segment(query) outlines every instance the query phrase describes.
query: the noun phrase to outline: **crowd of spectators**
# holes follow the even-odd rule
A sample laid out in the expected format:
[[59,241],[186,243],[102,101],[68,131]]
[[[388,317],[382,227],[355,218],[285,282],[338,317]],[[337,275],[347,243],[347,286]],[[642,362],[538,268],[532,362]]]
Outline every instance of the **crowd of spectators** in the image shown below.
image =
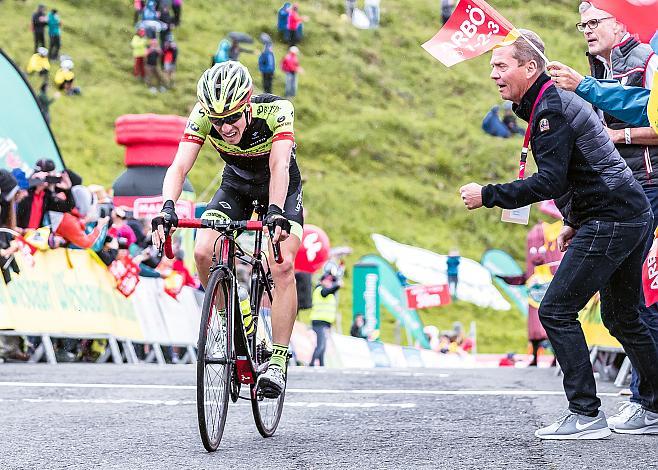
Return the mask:
[[[59,172],[51,159],[39,159],[33,169],[27,172],[22,169],[0,170],[0,272],[5,283],[11,283],[13,276],[21,272],[14,256],[26,246],[43,250],[63,248],[72,249],[87,249],[95,252],[103,263],[109,267],[115,261],[129,257],[133,263],[139,267],[139,276],[168,279],[174,272],[181,276],[181,284],[196,288],[200,285],[183,264],[184,255],[179,239],[175,241],[176,260],[172,261],[163,259],[151,244],[150,221],[145,219],[135,220],[129,212],[120,207],[113,207],[110,195],[101,185],[84,185],[82,178],[69,168]],[[105,347],[99,342],[68,339],[54,341],[58,361],[94,360]],[[40,343],[39,336],[19,339],[0,336],[0,359],[26,360]],[[175,358],[176,351],[170,351],[171,358]]]
[[364,0],[363,9],[360,9],[356,0],[345,0],[345,14],[348,20],[351,21],[354,26],[360,29],[375,29],[379,27],[380,23],[380,0]]
[[174,37],[174,30],[180,26],[182,10],[182,0],[134,0],[134,23],[135,33],[130,42],[134,64],[133,69],[133,75],[139,80],[145,83],[151,93],[165,92],[166,90],[175,86],[175,75],[178,56],[178,47]]
[[[40,4],[32,15],[31,20],[31,28],[34,39],[34,54],[30,57],[26,66],[27,75],[37,75],[41,80],[39,86],[38,103],[46,121],[50,123],[50,115],[49,108],[53,101],[63,94],[69,96],[78,95],[82,92],[79,87],[75,85],[75,76],[73,59],[68,55],[60,54],[62,29],[62,22],[58,10],[53,8],[46,14],[46,5]],[[52,81],[58,90],[51,99],[48,94],[51,66],[51,62],[60,62]],[[47,27],[49,41],[46,45],[45,33]]]

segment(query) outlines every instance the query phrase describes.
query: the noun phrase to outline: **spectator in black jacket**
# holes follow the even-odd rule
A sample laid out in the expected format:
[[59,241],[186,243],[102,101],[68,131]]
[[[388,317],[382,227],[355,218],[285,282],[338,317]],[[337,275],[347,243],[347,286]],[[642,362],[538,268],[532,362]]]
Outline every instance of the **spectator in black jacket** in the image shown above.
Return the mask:
[[652,233],[653,217],[649,203],[631,170],[619,154],[593,109],[574,93],[557,89],[546,74],[544,58],[529,45],[530,40],[538,50],[543,50],[543,42],[534,32],[522,30],[524,36],[511,45],[493,50],[491,77],[496,83],[503,99],[513,100],[515,113],[529,124],[531,131],[530,145],[539,171],[530,177],[505,184],[481,186],[473,182],[461,188],[461,195],[468,209],[496,206],[511,209],[554,198],[564,217],[565,225],[558,237],[558,247],[566,253],[540,306],[539,316],[564,374],[564,387],[569,403],[569,413],[551,425],[536,431],[535,436],[544,439],[596,439],[608,436],[610,431],[598,397],[587,345],[577,315],[596,292],[601,292],[601,315],[604,326],[618,339],[641,378],[639,386],[642,408],[634,430],[641,434],[645,419],[658,421],[658,350],[648,330],[639,317],[641,269],[645,244]]
[[35,170],[30,179],[30,185],[27,196],[18,204],[17,213],[17,227],[35,229],[41,227],[43,223],[44,215],[49,211],[64,213],[70,212],[75,206],[75,202],[71,192],[71,183],[66,173],[58,174],[55,170],[55,163],[49,159],[41,159],[37,162]]
[[32,30],[34,35],[34,52],[36,53],[39,47],[46,47],[45,38],[45,28],[48,23],[48,19],[46,15],[46,7],[41,4],[37,6],[37,10],[33,13],[31,21]]

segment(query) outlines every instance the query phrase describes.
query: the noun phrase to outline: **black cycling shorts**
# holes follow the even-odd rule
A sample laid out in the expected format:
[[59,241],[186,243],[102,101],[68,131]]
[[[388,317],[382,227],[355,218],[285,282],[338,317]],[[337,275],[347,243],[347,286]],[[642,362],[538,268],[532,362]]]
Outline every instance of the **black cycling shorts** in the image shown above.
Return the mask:
[[[219,211],[232,220],[250,220],[253,212],[253,200],[267,207],[269,203],[269,185],[254,185],[243,179],[225,172],[220,187],[206,207],[206,211]],[[295,235],[301,240],[302,236],[304,219],[303,214],[302,185],[300,181],[295,189],[289,188],[283,209],[284,215],[292,224],[291,233]]]

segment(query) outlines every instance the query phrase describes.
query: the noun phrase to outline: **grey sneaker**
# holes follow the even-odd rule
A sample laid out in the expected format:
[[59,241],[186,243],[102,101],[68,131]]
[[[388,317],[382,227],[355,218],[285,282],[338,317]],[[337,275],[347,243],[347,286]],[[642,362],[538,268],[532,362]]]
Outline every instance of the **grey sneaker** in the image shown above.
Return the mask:
[[265,397],[271,399],[277,399],[279,396],[285,388],[286,382],[285,372],[279,366],[272,366],[268,367],[267,371],[259,376],[257,384]]
[[613,431],[625,434],[658,434],[658,413],[647,410],[639,406],[631,416],[623,422],[614,425]]
[[633,402],[626,401],[619,404],[618,412],[612,416],[607,418],[608,427],[614,430],[615,425],[621,424],[625,422],[634,415],[638,408],[641,408],[641,405]]
[[593,439],[601,439],[611,435],[611,431],[608,427],[605,415],[601,410],[596,417],[586,416],[567,411],[554,423],[535,432],[535,436],[541,439],[562,440]]

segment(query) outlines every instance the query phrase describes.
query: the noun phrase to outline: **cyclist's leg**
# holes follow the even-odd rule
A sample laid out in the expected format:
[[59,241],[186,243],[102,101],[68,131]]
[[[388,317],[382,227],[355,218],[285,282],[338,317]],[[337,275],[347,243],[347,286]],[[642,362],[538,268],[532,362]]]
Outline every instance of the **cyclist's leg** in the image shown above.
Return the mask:
[[[291,223],[291,236],[281,243],[281,253],[284,260],[282,264],[271,263],[270,266],[275,286],[272,310],[273,343],[279,346],[280,356],[284,351],[287,359],[287,350],[297,312],[297,296],[294,272],[294,261],[301,244],[303,232],[303,213],[302,188],[300,184],[296,191],[287,196],[284,206],[284,214]],[[285,361],[280,358],[271,362],[280,365],[285,371]],[[272,249],[269,245],[270,259],[273,259]]]
[[[250,202],[227,181],[223,180],[221,186],[207,206],[201,218],[206,219],[218,219],[241,220],[249,217],[250,213]],[[219,236],[218,233],[212,230],[198,230],[195,243],[195,261],[200,280],[205,289],[208,280],[210,268],[212,263],[212,253],[215,242]],[[216,247],[219,255],[219,243]]]

